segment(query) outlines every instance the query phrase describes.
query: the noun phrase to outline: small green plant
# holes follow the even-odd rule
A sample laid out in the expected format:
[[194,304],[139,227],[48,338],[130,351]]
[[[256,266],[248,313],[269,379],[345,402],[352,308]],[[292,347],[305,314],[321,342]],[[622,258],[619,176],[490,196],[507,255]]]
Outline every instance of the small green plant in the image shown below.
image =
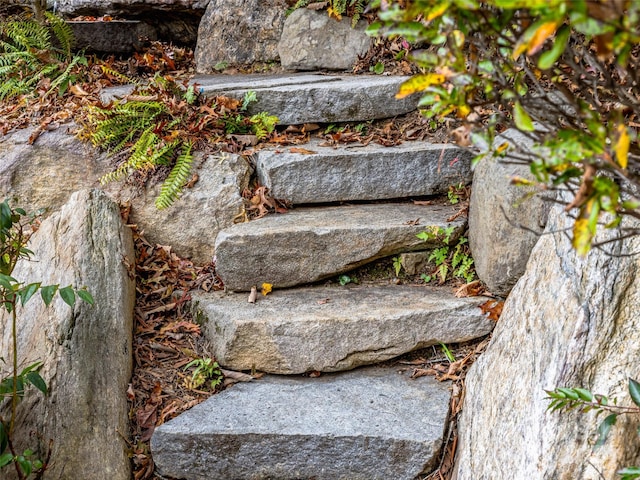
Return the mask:
[[24,396],[28,387],[32,386],[47,395],[46,383],[39,373],[43,362],[36,362],[18,371],[19,360],[18,351],[18,309],[25,306],[38,291],[46,306],[50,305],[56,294],[71,307],[75,306],[76,296],[90,304],[95,303],[87,289],[75,290],[70,286],[61,288],[57,285],[43,286],[40,282],[25,284],[11,276],[19,259],[29,259],[33,253],[26,246],[29,236],[26,229],[34,221],[34,216],[28,216],[24,210],[11,207],[6,199],[0,206],[0,307],[10,315],[12,348],[11,349],[11,374],[0,380],[0,402],[6,398],[10,399],[10,412],[7,418],[0,414],[0,469],[13,465],[19,480],[25,480],[33,473],[40,479],[46,467],[46,461],[35,458],[33,451],[28,449],[21,453],[16,450],[13,441],[13,436],[16,426],[17,405]]
[[402,269],[402,258],[399,256],[392,258],[395,275],[397,277],[398,277]]
[[461,183],[456,184],[458,185],[453,185],[449,186],[447,194],[448,199],[451,205],[455,205],[459,203],[466,195],[465,185]]
[[384,63],[378,61],[375,65],[371,66],[370,65],[369,71],[374,73],[380,75],[384,72],[385,68]]
[[417,234],[417,238],[428,242],[439,241],[445,244],[434,249],[428,258],[428,261],[433,261],[435,265],[434,271],[428,274],[424,273],[420,275],[425,284],[437,279],[439,284],[443,284],[450,279],[459,279],[463,280],[467,283],[471,282],[475,277],[475,272],[473,268],[474,261],[470,254],[468,246],[468,239],[460,236],[452,247],[451,243],[452,237],[456,227],[450,226],[445,228],[439,227],[433,227]]
[[[550,401],[547,410],[552,412],[557,411],[566,411],[577,409],[582,413],[586,413],[590,411],[595,411],[597,417],[606,412],[610,413],[597,427],[598,438],[593,448],[598,448],[605,444],[611,428],[616,423],[618,415],[640,415],[640,383],[630,378],[628,382],[628,393],[635,406],[619,406],[616,398],[610,399],[606,395],[594,394],[585,388],[564,388],[560,387],[553,390],[544,390],[549,395],[545,398]],[[621,476],[621,480],[630,480],[640,478],[640,467],[628,467],[616,472]]]
[[73,31],[64,20],[46,11],[42,22],[29,18],[12,18],[0,24],[0,100],[10,100],[22,95],[35,95],[38,86],[43,88],[45,97],[54,92],[61,95],[78,79],[78,69],[80,65],[87,66],[87,59],[82,55],[73,55],[71,49],[74,43]]
[[190,362],[185,366],[185,370],[195,366],[190,379],[185,381],[187,387],[191,389],[198,389],[208,382],[208,387],[210,390],[214,390],[222,384],[224,377],[218,363],[211,358],[198,358]]
[[454,363],[456,361],[455,357],[451,351],[445,343],[440,342],[440,345],[445,355],[450,363]]
[[346,275],[340,275],[338,279],[340,285],[343,286],[344,286],[350,283],[354,282],[354,281],[350,276]]

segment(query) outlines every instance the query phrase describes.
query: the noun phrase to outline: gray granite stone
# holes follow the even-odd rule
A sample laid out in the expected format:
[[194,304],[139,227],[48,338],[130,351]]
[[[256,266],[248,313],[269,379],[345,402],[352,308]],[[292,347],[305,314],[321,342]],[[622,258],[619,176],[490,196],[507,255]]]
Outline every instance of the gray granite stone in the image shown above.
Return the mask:
[[249,290],[252,286],[267,282],[279,288],[309,283],[343,273],[380,258],[408,251],[423,250],[439,243],[422,241],[415,236],[430,226],[444,228],[450,225],[454,227],[452,242],[463,232],[466,222],[462,216],[447,222],[457,211],[456,206],[444,205],[417,205],[409,203],[391,203],[347,206],[291,209],[287,214],[269,215],[261,219],[235,225],[220,231],[215,243],[216,271],[229,290]]
[[411,380],[406,372],[401,374],[395,369],[368,368],[337,375],[324,375],[317,378],[288,378],[268,376],[257,381],[233,386],[156,429],[151,442],[154,461],[161,475],[189,480],[216,479],[252,480],[267,479],[289,480],[302,479],[331,480],[412,480],[420,473],[434,467],[442,444],[450,397],[448,385],[426,377]]
[[486,318],[477,306],[487,299],[481,297],[467,298],[456,298],[450,289],[421,286],[388,286],[321,287],[278,290],[264,297],[260,294],[255,304],[247,303],[247,294],[193,293],[194,309],[203,325],[213,353],[220,364],[234,370],[256,370],[280,374],[294,374],[312,371],[341,371],[390,359],[413,350],[440,343],[458,343],[487,335],[495,323]]

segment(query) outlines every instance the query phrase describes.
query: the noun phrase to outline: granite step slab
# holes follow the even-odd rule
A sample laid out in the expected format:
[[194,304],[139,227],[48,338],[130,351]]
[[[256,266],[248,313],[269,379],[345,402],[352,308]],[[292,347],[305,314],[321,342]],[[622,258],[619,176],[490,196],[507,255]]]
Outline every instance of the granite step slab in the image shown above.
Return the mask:
[[290,480],[311,479],[320,480],[413,480],[420,473],[434,469],[442,445],[450,398],[449,386],[428,377],[411,379],[408,372],[372,367],[345,373],[321,376],[317,378],[267,376],[254,382],[234,385],[157,428],[151,440],[151,448],[156,468],[162,476],[190,480],[215,479],[252,480],[267,479]]
[[268,282],[278,288],[288,287],[315,282],[356,268],[377,259],[409,251],[421,250],[441,244],[437,241],[426,242],[417,238],[417,234],[429,228],[453,228],[452,242],[463,232],[466,222],[463,216],[455,216],[458,210],[454,205],[418,205],[411,203],[387,203],[292,209],[286,214],[269,215],[254,221],[234,225],[219,232],[215,244],[216,271],[229,291],[248,291],[253,286]]
[[306,204],[361,200],[393,199],[446,193],[450,185],[467,184],[472,180],[471,164],[473,156],[469,151],[452,144],[435,144],[423,141],[406,142],[398,146],[386,147],[377,144],[361,145],[342,145],[335,147],[323,146],[321,141],[314,140],[304,146],[304,154],[301,149],[289,148],[264,149],[256,154],[256,171],[260,182],[269,188],[273,197],[287,200],[295,204]]
[[232,370],[255,370],[278,374],[297,374],[312,371],[336,372],[381,362],[414,350],[442,342],[446,344],[463,342],[487,335],[495,324],[481,313],[479,305],[487,299],[483,297],[456,298],[450,289],[440,287],[387,285],[383,286],[310,287],[274,291],[265,297],[259,296],[255,304],[249,303],[247,293],[226,294],[222,292],[193,292],[192,308],[211,346],[212,353],[221,365]]
[[401,83],[411,77],[404,76],[337,75],[304,74],[270,75],[248,74],[250,75],[203,75],[194,77],[192,83],[197,85],[200,92],[207,96],[224,96],[241,99],[250,91],[256,92],[257,100],[248,107],[248,113],[253,114],[264,111],[277,116],[281,125],[294,125],[308,123],[356,122],[391,117],[411,112],[417,108],[419,95],[396,100],[395,96]]

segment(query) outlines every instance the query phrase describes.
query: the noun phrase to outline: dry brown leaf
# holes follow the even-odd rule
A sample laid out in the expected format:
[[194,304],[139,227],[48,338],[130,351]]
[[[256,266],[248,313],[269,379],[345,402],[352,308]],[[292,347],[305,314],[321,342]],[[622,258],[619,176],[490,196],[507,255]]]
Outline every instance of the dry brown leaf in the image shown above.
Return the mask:
[[478,296],[484,293],[484,288],[482,284],[479,280],[476,280],[465,284],[461,286],[455,291],[454,295],[459,298]]
[[488,314],[488,318],[494,321],[498,321],[503,309],[504,301],[500,301],[492,299],[490,299],[479,306],[484,316]]
[[292,147],[288,150],[290,150],[290,153],[295,153],[307,155],[314,154],[318,153],[317,152],[303,148],[299,147]]

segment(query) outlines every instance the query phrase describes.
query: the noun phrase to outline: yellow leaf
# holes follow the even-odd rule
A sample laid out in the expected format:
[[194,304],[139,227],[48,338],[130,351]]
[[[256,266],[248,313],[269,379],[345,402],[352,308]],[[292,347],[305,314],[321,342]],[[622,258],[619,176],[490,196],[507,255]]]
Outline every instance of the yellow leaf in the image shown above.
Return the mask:
[[443,15],[449,7],[451,3],[448,1],[443,1],[435,6],[431,8],[427,15],[426,21],[428,22]]
[[509,144],[508,142],[504,142],[496,148],[496,153],[500,154],[501,153],[505,151],[509,146]]
[[537,52],[547,38],[554,34],[558,25],[555,21],[547,22],[538,21],[528,28],[517,42],[512,53],[512,57],[515,61],[526,50],[528,55],[532,55]]
[[531,56],[538,52],[546,40],[554,34],[556,30],[558,25],[556,21],[552,21],[543,23],[536,29],[531,38],[527,43],[527,55]]
[[336,10],[331,7],[329,7],[328,9],[327,7],[327,12],[330,17],[333,17],[340,21],[342,20],[342,15]]
[[615,154],[617,162],[623,169],[627,169],[628,159],[628,154],[630,142],[630,138],[626,127],[623,123],[619,123],[616,128],[618,135],[617,141],[614,147]]
[[401,99],[418,92],[426,90],[429,86],[442,84],[445,80],[445,75],[433,73],[429,74],[416,75],[401,84],[398,92],[396,95],[396,99]]
[[591,246],[592,234],[587,226],[589,222],[587,218],[578,218],[575,222],[573,230],[573,237],[572,244],[575,249],[580,256],[586,255],[589,251]]
[[272,291],[273,285],[269,283],[263,283],[262,285],[261,292],[263,296],[265,296],[269,294]]
[[471,108],[467,105],[461,105],[457,107],[457,117],[460,118],[465,118],[470,114],[471,110]]

